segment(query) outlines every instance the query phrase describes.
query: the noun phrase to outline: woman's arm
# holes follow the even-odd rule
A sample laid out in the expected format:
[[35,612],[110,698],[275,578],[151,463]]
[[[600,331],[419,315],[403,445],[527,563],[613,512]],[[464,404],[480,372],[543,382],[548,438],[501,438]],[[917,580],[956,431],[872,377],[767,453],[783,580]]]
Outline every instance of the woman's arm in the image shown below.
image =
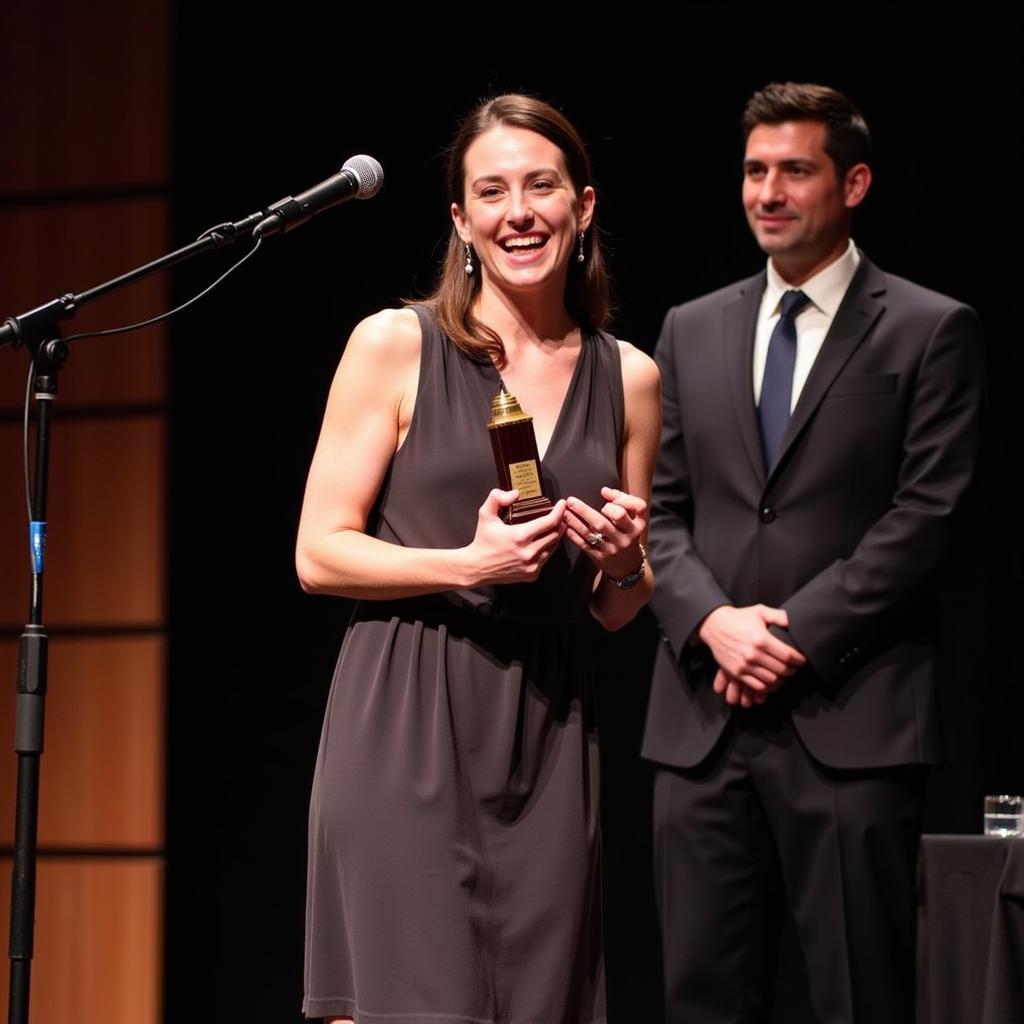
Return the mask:
[[499,517],[500,509],[514,500],[513,492],[492,491],[479,511],[477,532],[471,544],[459,549],[407,548],[365,535],[366,522],[391,460],[408,431],[416,399],[422,335],[415,311],[385,310],[361,321],[350,337],[333,382],[320,435],[309,473],[297,539],[296,568],[304,591],[358,598],[391,599],[497,582],[515,582],[534,579],[561,536],[564,505],[561,501],[549,515],[522,526],[507,526]]
[[[602,495],[607,501],[598,511],[576,498],[569,498],[567,514],[568,536],[594,563],[600,571],[590,605],[593,616],[608,630],[616,630],[628,623],[649,599],[653,589],[653,571],[648,561],[643,577],[631,589],[620,589],[612,581],[633,574],[644,561],[641,544],[645,547],[651,484],[660,431],[660,376],[654,361],[628,343],[619,341],[625,402],[625,418],[623,446],[620,456],[620,489],[603,488]],[[600,533],[603,539],[595,548],[585,539],[591,533]]]

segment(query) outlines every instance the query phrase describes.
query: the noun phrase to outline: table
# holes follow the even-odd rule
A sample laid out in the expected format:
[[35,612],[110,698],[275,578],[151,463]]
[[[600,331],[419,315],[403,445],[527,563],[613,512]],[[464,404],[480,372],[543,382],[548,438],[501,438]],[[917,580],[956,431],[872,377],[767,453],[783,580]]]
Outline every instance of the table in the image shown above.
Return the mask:
[[953,835],[926,835],[922,838],[918,884],[917,994],[917,1024],[1024,1024],[1024,838]]

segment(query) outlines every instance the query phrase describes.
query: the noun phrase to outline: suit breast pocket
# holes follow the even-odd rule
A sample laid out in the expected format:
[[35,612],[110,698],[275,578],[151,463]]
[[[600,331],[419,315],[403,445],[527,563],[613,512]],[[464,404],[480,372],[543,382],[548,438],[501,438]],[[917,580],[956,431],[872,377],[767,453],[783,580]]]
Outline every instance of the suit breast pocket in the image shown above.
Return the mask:
[[828,398],[842,398],[858,396],[896,394],[900,374],[893,374],[867,375],[848,375],[837,378],[828,392]]

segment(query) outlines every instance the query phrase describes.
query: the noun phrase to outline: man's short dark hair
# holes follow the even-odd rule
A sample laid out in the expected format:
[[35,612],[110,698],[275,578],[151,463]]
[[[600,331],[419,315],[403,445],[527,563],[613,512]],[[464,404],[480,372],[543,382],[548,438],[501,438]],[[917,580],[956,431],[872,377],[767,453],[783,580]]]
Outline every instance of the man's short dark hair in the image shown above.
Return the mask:
[[812,121],[822,123],[826,129],[825,150],[833,161],[839,178],[843,178],[848,170],[856,164],[868,161],[870,154],[870,134],[863,116],[847,97],[835,89],[817,84],[788,82],[769,84],[752,95],[743,113],[742,126],[745,139],[757,125],[776,125],[793,121]]

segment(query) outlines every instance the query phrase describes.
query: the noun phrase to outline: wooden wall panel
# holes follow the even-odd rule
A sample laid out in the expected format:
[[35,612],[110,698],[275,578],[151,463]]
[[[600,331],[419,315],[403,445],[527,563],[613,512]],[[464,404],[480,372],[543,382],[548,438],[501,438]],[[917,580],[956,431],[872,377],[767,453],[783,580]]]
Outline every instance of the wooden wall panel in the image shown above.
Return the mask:
[[[162,947],[162,927],[164,868],[157,858],[53,858],[39,862],[36,915],[36,945],[32,973],[30,1024],[71,1021],[77,1024],[157,1024],[161,1019],[160,951]],[[0,915],[5,922],[9,916],[11,862],[7,857],[0,861]],[[6,1008],[10,971],[5,967],[0,970],[0,999]]]
[[85,6],[70,0],[8,0],[0,5],[0,39],[4,39],[4,65],[0,98],[0,124],[4,125],[4,151],[0,166],[0,191],[13,192],[166,182],[169,161],[168,116],[168,6],[159,0],[140,4],[127,0],[106,0]]
[[[158,1024],[162,1017],[164,789],[166,325],[140,333],[76,344],[61,379],[51,465],[45,619],[52,632],[46,746],[41,769],[40,842],[52,852],[40,860],[31,1009],[32,1024],[70,1020],[108,1024]],[[0,280],[0,318],[23,312],[64,292],[85,290],[167,252],[169,194],[170,5],[163,0],[101,0],[86,6],[67,0],[0,0],[0,121],[6,132],[0,163],[0,233],[6,265]],[[3,348],[0,364],[0,673],[0,848],[12,841],[15,758],[11,748],[17,633],[26,616],[27,564],[20,421],[28,357]],[[126,324],[166,310],[170,292],[166,274],[92,304],[64,327],[65,333]],[[0,862],[0,928],[9,917],[9,853]],[[0,1006],[6,999],[7,969],[0,969]]]
[[[165,424],[160,416],[102,420],[78,420],[59,424],[51,457],[51,482],[48,515],[46,621],[50,624],[154,626],[164,618],[165,452]],[[20,476],[21,427],[15,423],[0,424],[0,460],[7,499],[0,504],[0,565],[6,578],[12,572],[20,583],[0,587],[0,626],[22,625],[26,606],[24,506]]]
[[[25,498],[22,452],[22,431],[20,423],[0,421],[0,627],[24,624],[28,605],[28,551],[27,516]],[[0,350],[0,361],[10,362],[10,354]]]
[[[41,763],[39,844],[52,847],[139,848],[160,851],[164,841],[164,641],[161,637],[79,638],[57,637],[50,642],[49,689],[46,706],[45,749]],[[13,844],[16,759],[13,753],[14,699],[12,685],[0,689],[0,847]],[[0,641],[0,670],[11,670],[0,681],[13,681],[17,654],[17,640]]]
[[[0,278],[0,318],[21,314],[67,292],[82,292],[163,255],[167,249],[166,202],[160,198],[113,202],[0,209],[0,234],[5,252],[13,254]],[[59,381],[58,409],[85,403],[161,403],[166,396],[165,367],[166,324],[159,324],[140,332],[72,343],[71,355]],[[167,309],[170,300],[166,273],[148,278],[115,295],[106,296],[84,307],[81,313],[62,325],[63,334],[116,327],[143,320]],[[28,354],[1,349],[0,410],[22,409]]]

